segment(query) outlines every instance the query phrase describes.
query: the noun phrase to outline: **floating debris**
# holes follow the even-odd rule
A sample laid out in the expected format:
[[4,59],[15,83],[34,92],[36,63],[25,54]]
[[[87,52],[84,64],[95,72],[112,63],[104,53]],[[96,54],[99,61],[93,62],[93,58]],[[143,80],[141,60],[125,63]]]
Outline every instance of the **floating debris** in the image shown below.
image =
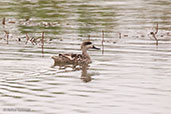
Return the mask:
[[21,40],[21,38],[18,38],[19,43]]

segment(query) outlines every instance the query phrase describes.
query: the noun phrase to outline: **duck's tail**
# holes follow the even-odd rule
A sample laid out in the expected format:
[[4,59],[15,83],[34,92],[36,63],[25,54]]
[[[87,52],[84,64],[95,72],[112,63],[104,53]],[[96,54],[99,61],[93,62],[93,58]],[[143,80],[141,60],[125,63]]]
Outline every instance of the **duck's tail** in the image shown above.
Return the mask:
[[58,56],[52,56],[51,58],[53,59],[55,63],[60,63],[61,62],[61,58]]

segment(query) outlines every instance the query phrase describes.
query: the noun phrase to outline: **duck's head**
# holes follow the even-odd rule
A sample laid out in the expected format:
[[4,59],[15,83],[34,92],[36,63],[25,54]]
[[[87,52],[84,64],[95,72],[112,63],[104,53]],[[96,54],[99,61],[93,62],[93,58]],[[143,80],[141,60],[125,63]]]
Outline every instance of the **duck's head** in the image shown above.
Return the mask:
[[82,43],[81,46],[81,50],[82,50],[95,49],[100,50],[100,48],[95,47],[92,42],[88,41],[86,41]]

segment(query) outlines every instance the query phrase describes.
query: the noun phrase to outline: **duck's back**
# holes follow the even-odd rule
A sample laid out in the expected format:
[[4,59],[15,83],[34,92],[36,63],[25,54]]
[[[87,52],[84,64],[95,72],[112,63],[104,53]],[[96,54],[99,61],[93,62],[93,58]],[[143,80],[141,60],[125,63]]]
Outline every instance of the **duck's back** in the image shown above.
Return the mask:
[[90,60],[82,55],[83,54],[60,54],[57,56],[52,56],[52,58],[55,62],[56,63],[62,63],[66,64],[64,63],[69,64],[80,64],[87,63],[85,64],[91,63],[91,60]]

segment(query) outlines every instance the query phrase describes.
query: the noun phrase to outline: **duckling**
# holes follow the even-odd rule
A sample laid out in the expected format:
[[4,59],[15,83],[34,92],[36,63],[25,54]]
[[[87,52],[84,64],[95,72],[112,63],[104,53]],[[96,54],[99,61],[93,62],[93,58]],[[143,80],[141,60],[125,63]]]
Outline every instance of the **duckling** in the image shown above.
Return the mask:
[[91,49],[95,49],[100,50],[100,48],[95,47],[92,42],[88,41],[84,41],[81,45],[82,54],[71,54],[73,53],[69,54],[60,54],[57,56],[52,56],[51,58],[53,59],[56,64],[59,64],[57,63],[62,64],[88,64],[92,62],[90,57],[88,53],[87,54],[87,50],[93,48]]

